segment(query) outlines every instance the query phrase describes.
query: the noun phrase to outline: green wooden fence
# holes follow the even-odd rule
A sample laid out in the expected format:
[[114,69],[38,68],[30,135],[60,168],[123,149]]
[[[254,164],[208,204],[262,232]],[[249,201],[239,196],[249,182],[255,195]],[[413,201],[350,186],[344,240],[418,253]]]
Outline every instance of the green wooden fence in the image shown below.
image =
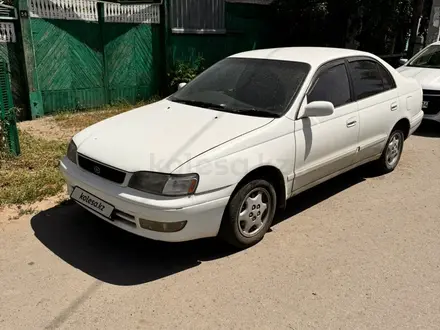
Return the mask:
[[35,58],[35,70],[36,90],[41,94],[43,111],[36,109],[31,116],[35,117],[67,109],[82,109],[96,107],[121,101],[126,101],[132,103],[142,100],[147,100],[158,93],[160,77],[160,66],[161,56],[158,52],[159,42],[159,24],[138,24],[127,22],[117,23],[104,21],[104,4],[98,3],[97,21],[91,21],[76,19],[55,19],[34,17],[30,18],[30,28],[32,35],[32,47]]
[[28,99],[24,69],[22,47],[19,31],[18,21],[11,15],[9,20],[5,19],[6,15],[1,11],[2,7],[0,7],[0,32],[0,61],[5,62],[7,65],[9,72],[10,84],[13,102],[16,107],[22,110],[19,114],[20,118],[24,119],[27,113]]
[[[162,5],[139,4],[136,10],[128,14],[126,7],[117,6],[112,8],[112,4],[89,1],[64,2],[61,8],[60,1],[48,0],[16,0],[20,14],[20,23],[17,28],[17,48],[0,48],[0,60],[5,57],[11,65],[13,76],[12,82],[14,101],[23,100],[30,104],[31,117],[34,118],[64,110],[92,108],[121,101],[134,102],[146,100],[164,91],[167,83],[167,73],[179,61],[193,61],[202,56],[205,60],[205,64],[209,65],[231,54],[241,51],[271,46],[267,41],[271,40],[270,22],[267,7],[235,4],[226,4],[225,25],[225,33],[216,35],[190,34],[173,34],[167,20],[170,2],[165,0]],[[1,55],[8,52],[8,56]]]
[[103,31],[105,50],[106,77],[108,80],[108,99],[110,103],[116,102],[124,100],[132,103],[139,100],[146,100],[159,93],[159,82],[161,78],[160,65],[161,56],[159,50],[160,45],[159,34],[159,25],[133,24],[105,23]]
[[8,67],[7,63],[1,60],[0,65],[0,151],[6,151],[16,155],[20,155],[20,149],[18,137],[18,133],[16,123],[16,116],[10,83]]
[[100,31],[99,23],[89,23],[82,21],[32,18],[31,22],[38,86],[42,94],[44,114],[48,114],[58,110],[94,107],[99,106],[105,103],[105,88],[103,78],[104,70]]

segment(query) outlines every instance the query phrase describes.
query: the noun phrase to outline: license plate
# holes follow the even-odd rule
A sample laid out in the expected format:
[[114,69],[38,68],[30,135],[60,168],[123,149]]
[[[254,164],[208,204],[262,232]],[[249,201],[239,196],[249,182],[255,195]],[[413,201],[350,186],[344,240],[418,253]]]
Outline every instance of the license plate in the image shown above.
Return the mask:
[[424,109],[428,108],[429,104],[429,101],[423,101],[422,109],[423,108]]
[[71,195],[71,198],[79,203],[96,212],[108,218],[110,218],[112,212],[113,212],[114,208],[113,206],[105,202],[93,195],[81,189],[82,188],[75,187]]

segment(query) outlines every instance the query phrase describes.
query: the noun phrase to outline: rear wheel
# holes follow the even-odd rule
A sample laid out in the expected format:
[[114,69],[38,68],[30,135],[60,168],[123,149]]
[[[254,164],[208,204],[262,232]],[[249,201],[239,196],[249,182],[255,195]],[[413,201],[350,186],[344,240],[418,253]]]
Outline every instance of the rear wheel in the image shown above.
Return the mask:
[[225,212],[220,233],[221,237],[229,243],[239,248],[247,248],[257,243],[262,239],[272,223],[276,209],[276,193],[272,184],[264,180],[254,180],[241,187],[232,197]]
[[405,137],[403,131],[396,129],[391,133],[381,157],[375,164],[376,169],[382,174],[386,174],[392,172],[397,166],[400,160],[403,148]]

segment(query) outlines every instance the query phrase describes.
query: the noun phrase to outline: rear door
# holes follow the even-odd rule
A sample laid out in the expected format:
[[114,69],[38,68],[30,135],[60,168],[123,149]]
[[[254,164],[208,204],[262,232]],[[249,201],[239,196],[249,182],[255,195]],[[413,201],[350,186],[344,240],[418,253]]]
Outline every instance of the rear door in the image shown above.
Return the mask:
[[348,65],[353,85],[354,96],[357,101],[358,107],[360,125],[359,138],[359,151],[356,158],[356,162],[379,155],[382,151],[384,147],[389,134],[397,120],[399,109],[398,94],[395,82],[392,76],[387,69],[374,59],[366,57],[348,59]]

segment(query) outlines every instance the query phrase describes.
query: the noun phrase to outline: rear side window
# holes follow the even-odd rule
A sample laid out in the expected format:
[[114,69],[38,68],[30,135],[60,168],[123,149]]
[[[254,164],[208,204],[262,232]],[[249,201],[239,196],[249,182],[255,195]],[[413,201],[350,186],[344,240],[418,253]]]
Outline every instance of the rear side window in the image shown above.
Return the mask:
[[349,63],[349,65],[353,79],[354,91],[357,100],[359,100],[384,92],[385,88],[381,73],[379,70],[379,66],[376,62],[367,60],[360,60],[358,61],[354,61]]
[[341,64],[330,68],[320,73],[310,93],[308,94],[307,99],[308,103],[315,101],[327,101],[333,103],[334,107],[338,107],[351,102],[350,90],[348,77],[345,65]]
[[390,72],[380,65],[377,64],[378,68],[383,80],[384,85],[384,89],[387,90],[394,89],[396,86],[395,82]]

